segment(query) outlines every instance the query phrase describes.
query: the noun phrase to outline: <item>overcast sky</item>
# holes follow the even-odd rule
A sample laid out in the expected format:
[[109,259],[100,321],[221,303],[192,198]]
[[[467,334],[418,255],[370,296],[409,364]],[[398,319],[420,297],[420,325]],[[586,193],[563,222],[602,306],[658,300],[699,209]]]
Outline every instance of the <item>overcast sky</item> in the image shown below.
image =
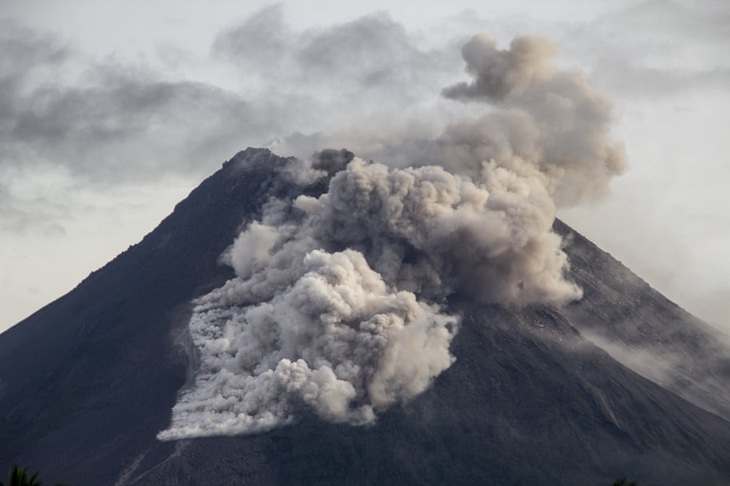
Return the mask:
[[262,1],[0,0],[0,331],[70,290],[91,272],[143,237],[199,182],[245,146],[268,146],[281,155],[305,155],[324,145],[350,148],[373,158],[386,155],[393,139],[436,130],[471,108],[439,96],[444,87],[467,79],[459,49],[474,33],[485,32],[505,48],[515,35],[534,34],[547,37],[559,48],[558,64],[582,71],[593,86],[612,100],[615,120],[613,136],[625,143],[630,169],[612,183],[612,196],[596,204],[558,214],[671,298],[704,319],[730,330],[730,71],[730,1],[542,1],[477,2],[473,1],[294,1],[277,4]]

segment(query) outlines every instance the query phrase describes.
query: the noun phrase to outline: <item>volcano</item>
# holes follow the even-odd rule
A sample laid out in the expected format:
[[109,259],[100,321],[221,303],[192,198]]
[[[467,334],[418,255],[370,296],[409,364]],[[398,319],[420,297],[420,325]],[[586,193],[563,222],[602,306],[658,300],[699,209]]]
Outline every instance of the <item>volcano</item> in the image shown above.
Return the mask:
[[[264,149],[247,149],[234,157],[190,194],[144,239],[89,276],[72,291],[0,335],[0,471],[18,463],[39,470],[43,479],[76,485],[341,484],[417,484],[566,485],[607,484],[619,477],[629,477],[644,485],[730,485],[730,355],[726,337],[669,301],[630,271],[561,221],[555,220],[552,231],[561,236],[570,266],[565,278],[582,290],[582,297],[563,304],[490,302],[458,287],[438,303],[442,312],[459,320],[449,345],[452,361],[417,393],[375,409],[376,415],[370,422],[335,419],[303,400],[291,402],[286,421],[251,431],[225,431],[157,438],[173,425],[180,401],[199,385],[205,357],[190,328],[196,302],[236,277],[233,268],[220,260],[242,229],[261,219],[273,200],[314,199],[325,193],[340,168],[354,157],[347,151],[329,151],[320,166],[323,177],[303,183],[281,175],[294,159],[281,158]],[[349,404],[350,411],[363,404],[360,399]]]

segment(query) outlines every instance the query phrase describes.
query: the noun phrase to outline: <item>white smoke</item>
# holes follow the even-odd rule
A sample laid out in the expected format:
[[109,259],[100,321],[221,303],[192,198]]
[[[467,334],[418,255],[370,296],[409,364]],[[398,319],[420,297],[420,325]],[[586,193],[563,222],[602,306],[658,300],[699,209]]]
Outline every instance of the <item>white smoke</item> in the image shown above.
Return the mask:
[[[355,424],[372,423],[379,411],[414,398],[455,360],[448,348],[458,328],[458,318],[445,310],[446,296],[459,292],[487,303],[522,305],[538,302],[561,304],[580,298],[582,292],[564,277],[568,264],[560,237],[552,231],[557,201],[569,205],[605,192],[608,179],[623,168],[623,151],[608,139],[609,104],[589,88],[578,74],[557,72],[550,60],[554,48],[540,38],[516,39],[509,51],[498,51],[488,39],[477,35],[464,47],[463,54],[475,82],[445,89],[446,97],[491,101],[498,108],[484,116],[453,124],[434,140],[425,140],[415,152],[409,140],[403,149],[412,159],[409,167],[398,169],[352,157],[342,158],[325,151],[308,167],[294,160],[280,175],[291,184],[307,185],[318,178],[329,179],[329,190],[319,197],[299,196],[292,201],[274,199],[264,207],[261,221],[253,222],[238,237],[223,259],[236,271],[236,278],[197,300],[189,328],[202,360],[194,387],[180,395],[170,428],[158,434],[161,439],[250,433],[290,422],[307,409],[325,420]],[[302,171],[302,177],[291,176],[294,165]]]
[[294,204],[308,215],[309,234],[316,240],[336,248],[355,248],[364,253],[369,263],[395,288],[409,290],[431,300],[461,290],[476,296],[482,301],[523,304],[540,301],[563,302],[579,297],[579,290],[562,278],[566,262],[559,238],[551,231],[555,209],[543,187],[491,163],[485,164],[481,180],[476,182],[467,177],[452,174],[438,166],[397,169],[356,159],[331,180],[328,193],[318,199],[300,197]]
[[449,344],[456,330],[456,319],[440,313],[438,307],[418,302],[414,293],[390,290],[378,273],[370,268],[362,254],[352,250],[333,253],[317,250],[308,251],[303,257],[296,246],[282,249],[272,260],[297,258],[295,265],[278,265],[278,271],[262,269],[256,274],[260,279],[235,279],[200,300],[190,324],[192,334],[203,358],[196,386],[175,406],[173,427],[159,435],[162,439],[251,432],[266,429],[290,421],[298,407],[308,406],[323,419],[360,424],[374,421],[376,409],[382,409],[395,402],[409,399],[426,389],[433,378],[449,367],[453,360],[449,352]]

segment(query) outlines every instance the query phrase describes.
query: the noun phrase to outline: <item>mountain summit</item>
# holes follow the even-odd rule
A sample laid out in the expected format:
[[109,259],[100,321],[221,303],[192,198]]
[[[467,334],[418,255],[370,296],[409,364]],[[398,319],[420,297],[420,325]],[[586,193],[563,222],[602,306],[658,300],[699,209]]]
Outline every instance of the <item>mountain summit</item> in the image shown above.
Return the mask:
[[[77,288],[0,335],[0,468],[26,463],[50,480],[76,485],[259,484],[385,484],[600,485],[625,475],[644,485],[724,485],[730,483],[730,362],[724,337],[657,293],[627,269],[559,220],[546,229],[560,266],[548,275],[535,271],[530,255],[492,241],[493,233],[472,233],[485,224],[471,208],[480,200],[475,188],[431,170],[409,169],[402,173],[358,160],[348,151],[324,151],[311,166],[250,147],[238,154],[192,192],[153,232],[82,282]],[[387,196],[409,185],[396,216]],[[459,189],[458,198],[440,205],[446,181]],[[469,252],[498,247],[485,259]],[[389,215],[388,224],[373,222],[380,213]]]

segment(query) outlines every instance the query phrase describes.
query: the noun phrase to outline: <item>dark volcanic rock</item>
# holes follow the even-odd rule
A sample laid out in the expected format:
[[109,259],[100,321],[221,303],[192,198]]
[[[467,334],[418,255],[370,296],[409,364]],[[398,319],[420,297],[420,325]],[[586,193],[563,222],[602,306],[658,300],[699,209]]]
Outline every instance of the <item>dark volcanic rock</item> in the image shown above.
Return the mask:
[[619,264],[608,254],[558,220],[554,227],[569,243],[567,248],[572,266],[571,277],[585,291],[582,300],[561,310],[586,338],[600,345],[625,365],[696,404],[730,421],[730,337],[709,326],[668,300],[625,267]]
[[[730,483],[730,438],[727,349],[720,335],[671,303],[606,254],[558,221],[555,226],[567,238],[573,278],[585,289],[585,299],[563,309],[541,306],[518,309],[481,305],[455,296],[448,309],[463,314],[463,325],[452,346],[457,362],[411,403],[388,410],[373,427],[336,426],[308,416],[293,425],[250,436],[211,438],[162,443],[154,436],[168,425],[177,394],[196,366],[187,331],[190,299],[222,284],[232,273],[217,260],[242,225],[258,216],[262,205],[273,193],[284,198],[291,189],[275,172],[287,162],[264,150],[247,149],[198,187],[147,237],[81,283],[77,288],[0,336],[0,471],[20,462],[40,471],[47,482],[62,480],[72,485],[135,484],[144,485],[193,484],[412,484],[569,485],[608,484],[619,476],[629,476],[643,485],[722,485]],[[682,364],[654,374],[646,362],[618,352],[629,346],[643,357],[663,352],[682,357]],[[609,344],[610,355],[592,343]],[[310,187],[312,195],[327,188]]]

